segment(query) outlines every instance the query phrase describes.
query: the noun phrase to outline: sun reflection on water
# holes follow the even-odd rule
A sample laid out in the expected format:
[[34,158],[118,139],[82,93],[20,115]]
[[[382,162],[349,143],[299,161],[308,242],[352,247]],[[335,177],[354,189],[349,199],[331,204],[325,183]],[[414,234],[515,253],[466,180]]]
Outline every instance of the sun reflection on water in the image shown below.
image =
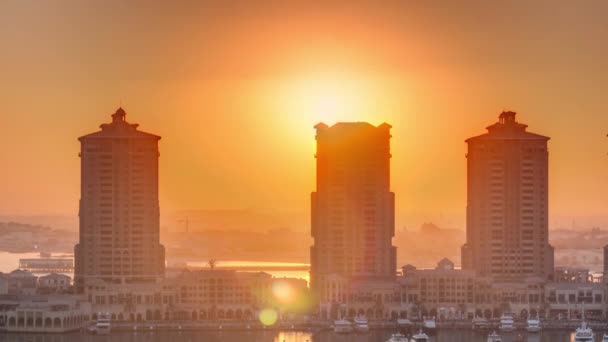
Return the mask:
[[312,335],[311,333],[303,332],[280,332],[276,338],[275,338],[274,342],[312,342]]

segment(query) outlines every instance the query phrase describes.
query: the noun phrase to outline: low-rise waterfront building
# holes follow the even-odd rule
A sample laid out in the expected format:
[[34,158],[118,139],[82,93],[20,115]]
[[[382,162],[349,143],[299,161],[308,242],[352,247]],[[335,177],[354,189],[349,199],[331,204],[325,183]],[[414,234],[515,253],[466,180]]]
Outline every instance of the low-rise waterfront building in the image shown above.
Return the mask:
[[64,274],[52,273],[47,275],[39,277],[37,286],[39,294],[60,293],[64,293],[68,292],[71,288],[71,277]]
[[0,295],[3,295],[8,294],[9,282],[8,277],[6,274],[0,273]]
[[229,270],[209,270],[195,271],[185,270],[174,278],[166,278],[161,284],[109,284],[102,281],[89,283],[87,290],[87,298],[92,304],[95,319],[95,312],[108,312],[113,320],[126,321],[195,321],[218,320],[249,320],[257,318],[257,311],[274,306],[272,288],[274,280],[269,274],[261,272],[240,272]]
[[98,313],[103,312],[111,315],[111,320],[128,321],[161,320],[164,312],[175,304],[174,291],[163,291],[161,284],[111,284],[100,280],[98,281],[91,281],[87,284],[86,295],[87,301],[91,303],[92,309],[92,319],[97,319]]
[[418,318],[425,316],[432,316],[446,318],[466,317],[469,313],[467,304],[473,304],[475,299],[474,292],[476,279],[476,272],[468,270],[457,270],[449,259],[442,259],[435,269],[429,269],[419,270],[410,265],[402,268],[402,276],[399,280],[399,294],[401,305],[406,307],[411,317]]
[[179,319],[203,320],[208,319],[253,319],[256,311],[270,304],[272,287],[272,278],[269,274],[261,272],[252,273],[223,270],[212,270],[190,271],[186,270],[176,278],[166,281],[164,286],[176,292],[176,303],[179,307]]
[[587,282],[589,283],[550,283],[545,286],[545,302],[550,311],[548,317],[555,319],[581,319],[584,308],[586,318],[591,319],[600,319],[606,317],[606,286],[603,284]]
[[30,272],[25,270],[17,269],[5,275],[7,282],[8,287],[7,292],[8,294],[19,295],[32,295],[36,294],[37,288],[37,282],[38,278]]
[[475,271],[456,269],[451,261],[444,259],[433,269],[418,269],[410,265],[404,266],[396,282],[360,281],[350,281],[337,275],[327,278],[327,283],[323,284],[327,296],[320,304],[319,317],[329,319],[340,317],[351,318],[359,314],[365,314],[370,320],[393,320],[400,318],[419,320],[425,317],[435,317],[440,320],[457,320],[484,317],[488,319],[498,319],[504,313],[511,313],[518,319],[533,317],[556,319],[580,318],[583,304],[588,319],[607,317],[606,286],[584,276],[589,271],[579,270],[573,279],[584,279],[588,281],[572,281],[548,282],[544,277],[528,277],[509,282],[497,282],[492,276],[479,276]]
[[19,268],[25,270],[32,272],[39,273],[65,272],[66,273],[74,271],[74,262],[72,258],[61,258],[41,257],[39,258],[19,259]]
[[562,283],[582,283],[595,282],[594,277],[590,270],[581,268],[565,267],[558,267],[555,269],[554,276],[555,282]]
[[82,297],[62,295],[58,296],[22,295],[0,295],[0,329],[9,332],[59,333],[79,330],[87,325],[90,319],[91,307],[89,303],[84,301]]

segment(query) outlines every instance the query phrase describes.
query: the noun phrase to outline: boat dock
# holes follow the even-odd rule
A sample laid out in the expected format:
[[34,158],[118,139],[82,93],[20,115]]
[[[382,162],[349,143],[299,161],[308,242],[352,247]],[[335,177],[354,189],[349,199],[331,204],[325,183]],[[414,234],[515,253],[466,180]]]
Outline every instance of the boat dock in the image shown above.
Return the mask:
[[[275,330],[286,331],[308,331],[312,332],[323,331],[332,329],[332,322],[328,321],[298,321],[290,322],[288,321],[280,322],[272,326],[265,326],[258,321],[238,322],[231,321],[220,322],[216,321],[212,322],[172,321],[170,322],[162,321],[152,321],[148,322],[112,322],[112,330],[121,331],[154,332],[152,331],[271,331]],[[542,321],[542,330],[573,330],[580,326],[580,321]],[[469,321],[450,321],[448,322],[437,322],[437,329],[464,330],[472,330],[472,323]],[[404,329],[393,322],[369,321],[369,327],[373,330],[395,330]],[[595,330],[608,330],[608,323],[600,322],[589,322],[588,325]],[[416,330],[424,328],[421,322],[414,322],[411,326],[405,329]],[[517,322],[515,325],[517,331],[524,331],[526,326],[525,322]],[[489,322],[488,329],[494,330],[498,329],[498,322]]]

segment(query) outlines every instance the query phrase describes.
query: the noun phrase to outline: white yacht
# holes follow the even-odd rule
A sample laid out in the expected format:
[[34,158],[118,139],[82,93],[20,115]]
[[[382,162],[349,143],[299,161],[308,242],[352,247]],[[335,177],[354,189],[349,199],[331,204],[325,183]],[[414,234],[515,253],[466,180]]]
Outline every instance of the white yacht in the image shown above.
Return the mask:
[[412,336],[412,341],[417,342],[427,342],[430,340],[428,335],[421,330],[416,334]]
[[409,328],[413,326],[413,322],[411,320],[407,319],[397,319],[397,325],[401,328]]
[[352,333],[354,330],[353,325],[350,321],[343,319],[338,320],[334,321],[334,332],[337,333],[343,334]]
[[89,327],[89,331],[92,333],[99,335],[106,335],[110,333],[111,331],[111,318],[109,313],[98,313],[98,317],[96,322],[94,326]]
[[502,339],[495,331],[488,335],[488,337],[487,342],[502,342]]
[[583,320],[580,327],[575,330],[574,341],[577,342],[593,342],[594,340],[594,334],[592,329],[587,325],[586,321]]
[[472,321],[472,329],[475,330],[488,330],[492,327],[491,326],[490,322],[486,319],[482,317],[475,317]]
[[435,331],[437,328],[436,321],[434,317],[433,318],[429,318],[424,320],[423,325],[424,330],[429,331]]
[[537,318],[529,318],[527,321],[527,325],[526,330],[531,333],[536,333],[541,331],[541,327],[540,320]]
[[370,330],[368,321],[367,317],[363,315],[360,315],[354,318],[354,327],[355,331],[360,332],[367,332]]
[[393,334],[389,340],[386,341],[388,342],[409,342],[406,336],[401,334]]
[[602,342],[608,342],[608,334],[604,333],[603,335]]
[[513,316],[510,314],[503,314],[501,317],[500,321],[499,330],[505,332],[511,332],[515,330],[514,321]]

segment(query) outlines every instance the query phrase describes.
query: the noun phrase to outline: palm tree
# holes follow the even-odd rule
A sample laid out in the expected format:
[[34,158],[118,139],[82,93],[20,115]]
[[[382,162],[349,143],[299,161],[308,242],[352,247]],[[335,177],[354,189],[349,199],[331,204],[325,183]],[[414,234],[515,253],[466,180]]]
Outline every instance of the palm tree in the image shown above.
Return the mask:
[[462,319],[466,319],[467,313],[467,304],[465,303],[459,303],[458,306],[461,316],[460,318]]
[[542,312],[544,317],[541,318],[546,318],[550,317],[550,310],[551,306],[549,303],[545,302],[543,302],[540,307],[539,311],[537,314],[538,318],[540,318],[541,316],[541,312]]
[[506,313],[510,313],[511,309],[511,305],[510,302],[504,301],[500,304],[500,308],[503,314]]
[[213,258],[208,261],[208,264],[211,270],[214,270],[217,265],[217,260]]
[[381,295],[376,298],[376,302],[374,306],[376,319],[381,319],[382,317],[377,317],[379,312],[383,316],[384,314],[384,306],[382,300]]
[[329,314],[331,319],[337,319],[342,317],[339,317],[339,304],[335,301],[331,303],[330,310],[330,314]]
[[124,304],[124,311],[130,314],[134,313],[135,311],[135,305],[133,295],[132,293],[128,293],[126,296],[126,298]]
[[173,301],[169,301],[166,311],[169,315],[169,319],[172,320],[176,320],[176,316],[175,314],[176,310],[176,306]]
[[420,318],[420,313],[421,309],[420,305],[421,305],[419,301],[415,301],[412,306],[411,308],[411,312],[412,316],[414,316],[418,318]]

